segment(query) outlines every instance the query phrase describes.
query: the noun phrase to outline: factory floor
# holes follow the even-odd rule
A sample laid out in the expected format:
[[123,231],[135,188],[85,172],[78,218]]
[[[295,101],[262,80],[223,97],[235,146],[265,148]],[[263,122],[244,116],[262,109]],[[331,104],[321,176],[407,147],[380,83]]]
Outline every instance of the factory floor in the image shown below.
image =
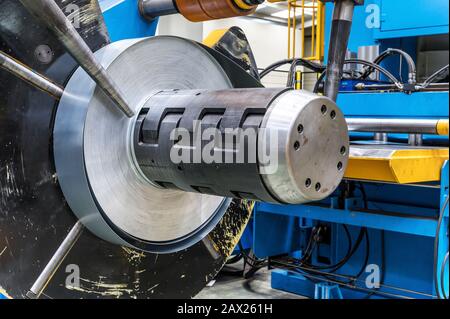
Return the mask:
[[270,271],[266,269],[262,269],[252,278],[247,280],[240,277],[232,276],[220,275],[204,289],[196,297],[196,299],[303,299],[303,297],[270,288]]

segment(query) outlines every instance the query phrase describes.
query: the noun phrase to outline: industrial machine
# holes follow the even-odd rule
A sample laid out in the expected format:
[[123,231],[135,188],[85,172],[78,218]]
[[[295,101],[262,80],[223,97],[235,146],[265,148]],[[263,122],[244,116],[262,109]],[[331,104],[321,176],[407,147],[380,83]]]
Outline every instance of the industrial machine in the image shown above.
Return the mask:
[[[406,83],[392,74],[400,65],[380,65],[393,49],[370,61],[366,58],[346,60],[347,50],[376,43],[390,49],[400,33],[376,34],[362,32],[363,1],[339,0],[328,5],[330,28],[327,66],[303,60],[308,66],[322,71],[314,92],[282,88],[263,88],[246,36],[236,27],[212,43],[203,44],[176,37],[153,37],[159,16],[179,13],[194,22],[252,14],[262,0],[190,1],[0,0],[0,146],[0,293],[11,298],[121,298],[187,298],[195,296],[227,263],[245,230],[253,233],[253,253],[277,269],[272,276],[272,287],[311,296],[352,287],[345,297],[361,297],[360,289],[370,296],[400,296],[388,289],[401,290],[401,296],[432,297],[448,296],[448,209],[447,138],[435,138],[448,133],[448,85],[434,83],[448,77],[448,66],[420,82],[409,55],[418,54],[401,42],[396,48],[409,64]],[[382,280],[375,289],[358,286],[367,265],[381,261]],[[428,41],[423,35],[448,33],[448,17],[445,25],[419,26],[413,42]],[[365,268],[357,276],[347,276],[362,263]],[[349,64],[363,64],[366,68],[348,71]],[[412,246],[415,254],[398,252]],[[349,37],[355,28],[360,39]]]
[[[349,165],[338,191],[325,200],[318,203],[282,206],[265,203],[256,203],[252,228],[254,254],[262,259],[268,258],[267,264],[274,269],[271,279],[272,288],[287,291],[317,299],[362,298],[448,298],[448,104],[448,1],[369,1],[355,8],[344,77],[340,84],[337,102],[345,115],[351,131],[351,144]],[[333,6],[326,5],[326,38],[330,37]],[[364,124],[372,123],[371,127],[361,127],[355,117],[365,117]],[[336,47],[328,46],[328,55],[335,54]],[[429,122],[431,130],[424,130],[418,127]],[[321,91],[319,79],[315,89]],[[375,67],[383,67],[377,73]]]

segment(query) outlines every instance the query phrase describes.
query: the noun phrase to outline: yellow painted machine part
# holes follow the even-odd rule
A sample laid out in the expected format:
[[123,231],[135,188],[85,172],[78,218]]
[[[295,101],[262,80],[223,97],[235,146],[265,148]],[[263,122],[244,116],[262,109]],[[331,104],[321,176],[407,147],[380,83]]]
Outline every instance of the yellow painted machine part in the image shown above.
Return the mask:
[[249,5],[244,2],[245,1],[239,0],[234,0],[235,4],[240,8],[244,10],[250,10],[254,8],[256,6]]
[[449,121],[448,119],[446,120],[439,120],[437,124],[436,130],[439,135],[449,135]]
[[218,29],[211,32],[210,33],[203,41],[203,44],[211,48],[222,38],[229,29]]
[[423,149],[419,150],[396,150],[390,158],[354,157],[350,157],[349,164],[345,174],[346,178],[389,182],[402,184],[439,181],[441,176],[441,170],[445,161],[449,159],[449,149]]

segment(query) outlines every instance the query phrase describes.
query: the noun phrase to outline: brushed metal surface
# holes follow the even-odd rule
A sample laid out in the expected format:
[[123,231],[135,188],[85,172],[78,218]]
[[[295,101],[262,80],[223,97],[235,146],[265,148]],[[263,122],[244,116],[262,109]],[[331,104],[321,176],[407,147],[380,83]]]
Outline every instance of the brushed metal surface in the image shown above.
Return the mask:
[[[55,157],[62,188],[73,210],[89,229],[104,239],[117,243],[135,246],[132,239],[150,244],[149,251],[168,252],[180,250],[194,244],[189,239],[201,240],[219,221],[229,204],[229,200],[219,197],[158,189],[145,179],[135,163],[131,142],[131,136],[135,118],[129,119],[122,116],[120,111],[113,107],[108,98],[80,68],[68,84],[58,112],[55,134]],[[226,89],[232,86],[221,68],[213,58],[194,42],[174,37],[159,37],[139,40],[129,40],[113,44],[95,54],[121,89],[137,113],[151,94],[159,90],[171,88],[186,89]]]
[[[288,203],[303,203],[320,200],[329,196],[337,187],[341,181],[348,163],[349,143],[348,129],[343,114],[332,100],[306,91],[293,91],[282,93],[271,105],[262,124],[265,129],[264,137],[276,133],[279,143],[272,150],[267,149],[269,143],[263,144],[263,138],[259,138],[260,148],[265,147],[268,152],[278,152],[278,168],[272,173],[261,175],[268,189],[282,201]],[[262,171],[265,166],[260,166]]]

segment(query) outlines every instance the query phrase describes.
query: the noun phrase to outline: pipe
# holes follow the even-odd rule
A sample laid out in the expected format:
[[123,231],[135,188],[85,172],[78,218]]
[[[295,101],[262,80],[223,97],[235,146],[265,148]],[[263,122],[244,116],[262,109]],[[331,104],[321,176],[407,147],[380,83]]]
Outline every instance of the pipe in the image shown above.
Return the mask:
[[31,299],[38,299],[58,269],[61,264],[64,260],[78,239],[84,227],[79,220],[73,227],[53,256],[31,288],[29,292],[25,295]]
[[142,16],[146,18],[147,20],[152,21],[161,16],[175,14],[179,13],[174,0],[140,0],[138,4],[139,10]]
[[49,29],[53,32],[66,49],[72,56],[97,84],[114,103],[114,105],[128,117],[132,117],[134,113],[124,98],[118,87],[102,66],[97,60],[88,46],[71,23],[64,14],[57,4],[52,0],[20,0],[24,7],[37,18]]
[[333,15],[327,67],[326,79],[324,89],[325,95],[334,101],[336,101],[339,90],[340,81],[342,77],[345,58],[346,53],[351,29],[355,4],[354,0],[338,0],[335,4]]
[[449,123],[448,120],[442,119],[391,119],[369,118],[347,118],[346,120],[350,131],[359,132],[395,133],[416,134],[446,135],[448,134],[448,127]]
[[63,88],[51,81],[44,76],[36,72],[27,66],[21,63],[5,53],[0,50],[0,67],[4,68],[7,71],[21,79],[27,82],[33,86],[50,95],[57,99],[61,98],[64,92]]

